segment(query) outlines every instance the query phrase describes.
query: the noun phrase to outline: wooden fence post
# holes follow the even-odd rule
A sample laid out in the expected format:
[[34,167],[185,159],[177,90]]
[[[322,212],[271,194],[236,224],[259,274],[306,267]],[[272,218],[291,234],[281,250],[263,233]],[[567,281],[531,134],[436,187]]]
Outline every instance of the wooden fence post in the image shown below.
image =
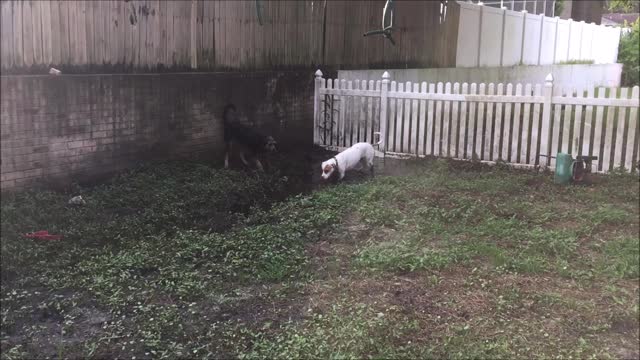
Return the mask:
[[382,76],[380,99],[381,99],[380,106],[380,122],[379,145],[379,151],[385,153],[385,148],[386,144],[385,141],[387,137],[387,130],[388,116],[387,112],[388,94],[388,89],[390,80],[390,75],[386,70]]
[[[536,161],[536,165],[540,165],[540,155],[546,155],[546,160],[545,162],[546,166],[550,166],[551,154],[551,145],[552,143],[550,137],[551,133],[550,131],[552,103],[553,89],[553,77],[550,72],[545,79],[543,94],[544,99],[542,104],[543,110],[541,125],[540,139],[541,143],[538,149],[538,153]],[[540,154],[543,152],[544,150],[544,154]]]
[[314,144],[320,144],[319,129],[319,125],[321,109],[321,103],[320,90],[323,78],[322,79],[323,74],[319,68],[315,73],[314,96],[314,109],[313,132]]

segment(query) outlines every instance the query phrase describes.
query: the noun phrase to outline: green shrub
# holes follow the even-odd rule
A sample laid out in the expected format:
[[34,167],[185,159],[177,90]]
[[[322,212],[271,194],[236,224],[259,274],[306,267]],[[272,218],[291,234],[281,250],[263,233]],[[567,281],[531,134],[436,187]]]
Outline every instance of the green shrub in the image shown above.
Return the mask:
[[623,64],[622,79],[622,85],[631,86],[640,84],[640,18],[632,24],[632,31],[622,36],[620,42],[618,59],[619,57],[619,62]]

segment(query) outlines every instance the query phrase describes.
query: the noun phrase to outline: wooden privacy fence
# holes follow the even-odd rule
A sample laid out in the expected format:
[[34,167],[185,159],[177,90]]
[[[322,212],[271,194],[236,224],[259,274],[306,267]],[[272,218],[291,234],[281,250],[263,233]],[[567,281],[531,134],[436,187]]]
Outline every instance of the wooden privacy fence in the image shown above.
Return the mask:
[[341,150],[358,142],[378,143],[378,131],[382,141],[379,154],[422,156],[435,156],[534,166],[555,166],[555,155],[559,152],[599,157],[592,170],[606,172],[619,168],[633,172],[638,161],[639,123],[639,87],[627,88],[594,88],[582,89],[566,88],[553,82],[552,75],[548,75],[544,84],[516,84],[418,83],[390,81],[387,71],[379,81],[323,79],[319,69],[315,75],[314,118],[314,143],[335,150]]
[[260,0],[106,0],[84,1],[50,0],[45,1],[1,0],[0,5],[0,68],[3,72],[24,73],[41,73],[51,65],[64,71],[113,71],[119,69],[177,70],[181,71],[198,70],[211,71],[308,68],[320,63],[330,66],[353,67],[372,66],[455,66],[459,5],[455,2],[442,3],[438,1],[401,1],[395,8],[394,36],[396,47],[381,36],[363,37],[363,33],[380,27],[385,0],[355,1],[351,0],[313,1],[282,0],[276,1]]

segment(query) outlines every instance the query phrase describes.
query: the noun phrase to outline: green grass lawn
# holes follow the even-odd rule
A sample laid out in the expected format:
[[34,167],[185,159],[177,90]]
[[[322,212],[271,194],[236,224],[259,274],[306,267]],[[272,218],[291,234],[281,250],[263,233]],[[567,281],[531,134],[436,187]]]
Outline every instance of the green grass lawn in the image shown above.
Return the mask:
[[[74,208],[66,203],[72,194],[40,191],[3,196],[1,205],[2,283],[2,359],[35,358],[218,358],[222,357],[353,358],[513,358],[518,357],[637,358],[639,330],[639,192],[637,175],[596,177],[590,186],[556,186],[551,175],[444,161],[414,161],[404,176],[386,176],[323,187],[308,195],[292,195],[282,202],[290,185],[280,177],[219,170],[198,164],[166,163],[142,167],[93,188],[76,188],[88,205]],[[39,229],[65,236],[60,242],[25,239],[21,234]]]

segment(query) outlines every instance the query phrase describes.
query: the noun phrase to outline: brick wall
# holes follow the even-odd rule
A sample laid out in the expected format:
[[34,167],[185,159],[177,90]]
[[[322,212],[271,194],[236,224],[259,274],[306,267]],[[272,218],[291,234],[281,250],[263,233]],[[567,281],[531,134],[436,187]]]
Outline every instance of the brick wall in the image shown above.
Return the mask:
[[109,174],[128,167],[142,160],[162,158],[208,156],[213,159],[221,159],[223,155],[222,124],[221,113],[225,103],[234,102],[242,112],[244,119],[262,130],[273,134],[283,147],[309,145],[312,141],[313,85],[313,71],[300,72],[172,74],[126,75],[1,76],[1,191],[32,187],[39,184],[62,185],[75,181],[84,181]]

